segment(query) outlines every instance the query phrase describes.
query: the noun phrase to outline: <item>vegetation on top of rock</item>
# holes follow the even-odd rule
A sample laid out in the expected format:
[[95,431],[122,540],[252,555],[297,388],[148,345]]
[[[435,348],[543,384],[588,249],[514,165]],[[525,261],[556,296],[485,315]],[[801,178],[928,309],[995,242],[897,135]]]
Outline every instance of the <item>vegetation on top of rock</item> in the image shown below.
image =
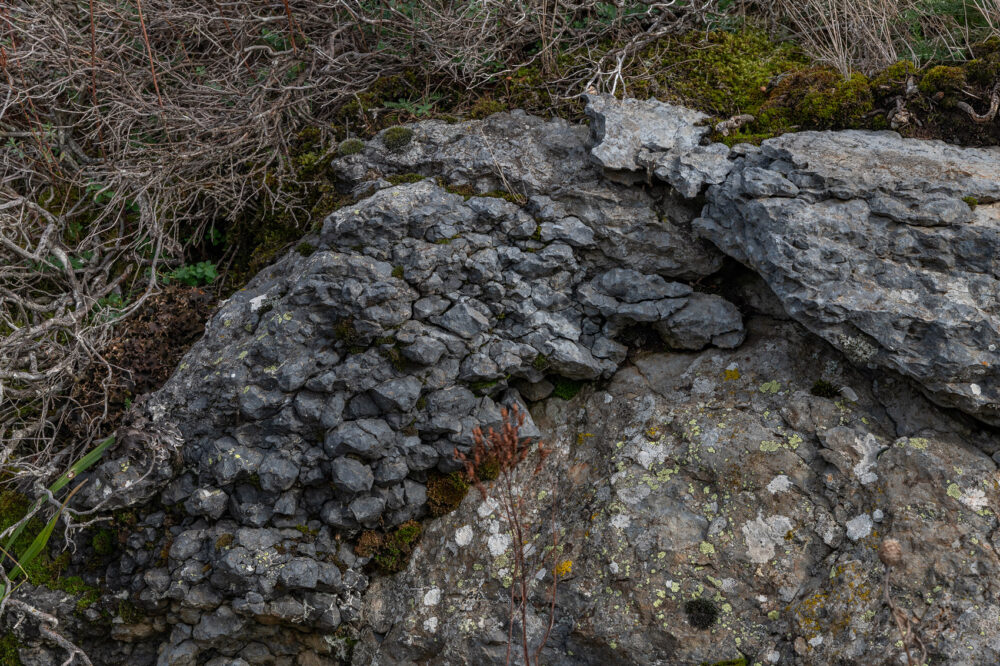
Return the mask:
[[714,625],[718,617],[719,611],[715,604],[709,600],[702,598],[697,598],[686,601],[684,605],[684,610],[690,624],[697,629],[708,629]]
[[837,398],[840,394],[839,390],[835,385],[828,381],[820,379],[815,382],[810,389],[810,394],[820,397],[831,399]]
[[381,573],[388,574],[397,573],[405,568],[411,554],[422,532],[421,524],[413,519],[404,523],[390,533],[382,533],[370,530],[363,532],[359,538],[355,548],[356,554],[363,557],[370,557]]
[[468,483],[459,472],[453,472],[447,475],[437,474],[430,475],[427,482],[427,499],[428,507],[432,516],[441,516],[454,510],[459,505],[466,495],[470,487]]
[[401,151],[404,148],[412,141],[413,135],[413,130],[407,127],[398,126],[389,128],[383,133],[382,138],[383,143],[388,150],[395,152]]

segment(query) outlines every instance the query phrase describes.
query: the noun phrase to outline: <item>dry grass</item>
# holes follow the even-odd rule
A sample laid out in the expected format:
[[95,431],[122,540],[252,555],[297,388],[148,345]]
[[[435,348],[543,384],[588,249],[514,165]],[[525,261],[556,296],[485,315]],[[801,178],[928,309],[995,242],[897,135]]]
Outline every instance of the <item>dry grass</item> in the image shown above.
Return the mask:
[[1000,0],[957,0],[936,5],[919,0],[773,0],[766,3],[751,2],[755,10],[766,16],[772,27],[783,26],[811,58],[836,69],[847,78],[853,71],[871,75],[904,58],[923,66],[929,60],[963,60],[971,42],[997,32],[1000,22]]

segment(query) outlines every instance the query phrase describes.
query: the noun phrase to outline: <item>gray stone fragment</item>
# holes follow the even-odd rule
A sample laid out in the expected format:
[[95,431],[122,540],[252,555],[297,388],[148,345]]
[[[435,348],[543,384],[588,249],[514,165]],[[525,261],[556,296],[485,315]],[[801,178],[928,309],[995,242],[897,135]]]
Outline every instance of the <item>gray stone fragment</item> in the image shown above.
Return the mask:
[[286,490],[292,486],[298,476],[299,470],[298,466],[285,455],[276,452],[266,455],[258,470],[258,474],[262,488],[267,491],[278,492]]
[[433,365],[437,363],[446,352],[446,347],[442,342],[426,336],[421,336],[411,344],[403,348],[401,352],[404,357],[414,362],[424,365]]
[[382,513],[385,508],[386,504],[385,500],[379,497],[369,496],[355,498],[350,504],[349,509],[357,521],[365,526],[372,527]]
[[490,325],[488,318],[467,302],[463,302],[455,305],[442,315],[431,317],[431,321],[463,338],[472,338],[477,334],[488,329]]
[[665,343],[676,349],[699,350],[711,344],[724,347],[734,347],[739,345],[745,335],[741,314],[734,305],[716,295],[696,293],[690,296],[686,305],[667,319],[656,323],[655,327]]
[[221,517],[225,511],[228,500],[227,494],[220,489],[212,488],[201,488],[194,491],[184,504],[185,510],[194,515],[201,515],[215,520]]
[[244,627],[244,621],[229,608],[225,606],[221,606],[211,613],[205,613],[193,631],[193,638],[198,641],[212,641],[225,638],[234,639]]
[[604,273],[592,282],[602,292],[627,303],[637,303],[642,301],[681,297],[689,295],[692,291],[691,287],[677,282],[668,282],[658,275],[645,275],[631,269],[623,268],[614,268]]
[[374,475],[369,467],[352,458],[342,456],[333,461],[331,465],[331,480],[335,487],[342,491],[349,493],[360,493],[370,490],[374,482]]
[[552,222],[545,222],[540,225],[540,237],[543,242],[562,241],[574,247],[588,247],[594,245],[595,237],[592,229],[575,217],[571,216]]
[[319,573],[319,564],[313,559],[295,556],[278,568],[278,580],[281,585],[289,589],[316,589]]
[[657,177],[669,183],[684,197],[692,198],[698,195],[706,186],[721,183],[733,168],[733,164],[729,157],[729,147],[716,143],[706,146],[697,146],[682,152],[672,151],[662,158],[657,160],[654,173]]
[[588,94],[585,112],[591,120],[590,125],[595,144],[591,151],[591,155],[595,161],[606,169],[619,170],[637,170],[642,168],[637,159],[642,149],[654,152],[673,151],[683,153],[697,146],[710,129],[707,125],[701,126],[696,124],[708,119],[707,115],[700,112],[664,103],[654,99],[643,101],[632,99],[619,100],[610,95]]
[[415,405],[420,396],[422,384],[416,377],[407,376],[384,382],[372,389],[371,393],[377,405],[384,411],[390,411],[409,412]]

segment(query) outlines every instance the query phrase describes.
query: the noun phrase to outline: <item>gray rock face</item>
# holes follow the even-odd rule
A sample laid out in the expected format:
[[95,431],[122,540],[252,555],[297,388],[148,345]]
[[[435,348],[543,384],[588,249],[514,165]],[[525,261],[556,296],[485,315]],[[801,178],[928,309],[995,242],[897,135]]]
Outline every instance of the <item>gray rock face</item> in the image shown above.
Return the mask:
[[596,162],[606,169],[634,171],[645,167],[649,163],[641,157],[645,153],[672,153],[677,156],[686,154],[699,145],[701,141],[710,131],[710,126],[697,124],[709,119],[709,115],[689,109],[664,103],[654,99],[643,101],[633,99],[619,100],[603,95],[589,95],[587,109],[595,144],[590,154]]
[[[997,518],[988,508],[998,503],[997,465],[981,448],[996,447],[996,434],[953,418],[907,388],[909,382],[891,372],[860,369],[795,323],[753,317],[746,342],[738,350],[640,355],[604,388],[584,393],[570,403],[555,399],[534,407],[533,416],[553,451],[540,474],[525,488],[536,527],[555,517],[560,553],[532,575],[528,619],[530,649],[537,648],[546,629],[553,570],[560,570],[552,631],[540,658],[545,664],[701,664],[744,658],[750,664],[840,664],[905,663],[899,632],[883,601],[884,569],[876,550],[885,536],[901,541],[904,561],[888,575],[892,598],[899,607],[927,618],[918,629],[932,659],[948,664],[979,666],[999,661],[1000,560],[994,547]],[[459,510],[429,525],[405,573],[374,580],[367,593],[353,664],[505,663],[512,550],[496,506],[472,492]],[[708,628],[698,628],[684,607],[699,598],[718,614]],[[818,378],[848,389],[855,399],[816,397],[808,391]],[[547,528],[538,530],[540,542],[552,538]],[[520,629],[515,630],[515,651],[520,653]]]
[[[942,612],[920,629],[934,659],[959,664],[998,662],[997,554],[996,434],[936,409],[909,385],[909,376],[938,402],[999,423],[997,265],[1000,212],[1000,154],[899,139],[894,133],[805,133],[732,149],[707,143],[703,114],[663,104],[590,95],[588,128],[512,113],[470,123],[414,123],[411,141],[391,152],[380,137],[330,165],[357,200],[332,214],[308,240],[315,252],[290,252],[224,303],[164,388],[138,403],[120,439],[77,496],[85,507],[128,508],[136,520],[98,584],[149,617],[97,633],[100,612],[80,612],[69,595],[27,587],[102,664],[323,664],[352,663],[505,663],[511,548],[497,510],[473,493],[457,514],[423,524],[427,533],[404,574],[371,580],[373,561],[352,551],[362,529],[387,530],[427,515],[435,479],[459,469],[453,452],[470,450],[475,426],[499,427],[501,407],[538,400],[521,433],[556,446],[540,477],[524,492],[541,525],[555,519],[562,542],[557,559],[534,568],[528,627],[532,642],[543,635],[553,570],[560,575],[554,629],[542,656],[545,663],[708,663],[745,656],[748,663],[826,664],[900,660],[895,626],[882,604],[882,570],[874,549],[886,533],[901,540],[907,557],[890,579],[893,597],[919,615],[930,599]],[[34,651],[25,663],[61,663],[17,620],[9,628]],[[684,608],[695,597],[715,604],[719,621],[700,630]],[[657,334],[669,352],[645,354],[633,342]],[[760,274],[752,281],[732,264],[720,280],[724,252]],[[393,188],[388,178],[406,172],[434,178]],[[833,400],[808,394],[817,378],[832,383]],[[567,403],[567,380],[596,382]]]
[[[1000,201],[1000,149],[961,149],[939,142],[902,139],[893,132],[796,133],[765,141],[760,150],[747,151],[725,182],[708,189],[709,202],[695,227],[719,247],[760,274],[780,299],[788,313],[859,363],[891,368],[917,380],[938,403],[958,408],[988,422],[1000,425],[1000,205],[991,202]],[[980,202],[973,211],[965,196]]]
[[[83,492],[91,505],[127,492],[160,499],[179,510],[169,531],[150,529],[147,538],[130,541],[126,557],[109,569],[108,585],[127,592],[146,612],[167,613],[172,630],[162,638],[164,659],[183,662],[197,646],[196,661],[238,642],[262,642],[274,658],[302,653],[302,629],[325,631],[358,619],[369,559],[341,551],[365,529],[389,529],[427,514],[429,479],[459,469],[454,450],[469,451],[475,426],[500,427],[500,408],[521,401],[514,384],[544,386],[567,380],[608,380],[625,360],[627,348],[619,339],[633,326],[655,327],[674,348],[731,347],[744,335],[739,312],[719,296],[696,293],[684,280],[708,275],[720,267],[723,256],[689,230],[695,211],[665,187],[648,191],[613,183],[587,157],[588,130],[564,123],[506,114],[467,124],[418,123],[409,144],[391,153],[375,138],[363,153],[338,159],[333,166],[346,186],[370,195],[332,214],[308,241],[315,253],[291,252],[223,304],[167,385],[143,404],[144,430],[174,433],[165,452],[151,438],[109,457]],[[419,171],[485,194],[509,186],[505,197],[455,195],[432,179],[394,187],[380,176]],[[143,453],[161,464],[150,483],[141,480]],[[344,566],[334,585],[323,583],[322,569],[335,561]],[[524,435],[541,434],[529,420]]]

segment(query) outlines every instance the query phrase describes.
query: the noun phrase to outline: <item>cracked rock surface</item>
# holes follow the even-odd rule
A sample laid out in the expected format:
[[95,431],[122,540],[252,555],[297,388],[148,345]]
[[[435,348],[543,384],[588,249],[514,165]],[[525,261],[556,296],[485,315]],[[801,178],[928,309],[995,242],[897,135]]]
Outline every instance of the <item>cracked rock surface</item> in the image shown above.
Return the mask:
[[[882,601],[884,570],[875,551],[885,534],[901,540],[905,560],[891,575],[891,594],[922,619],[920,630],[933,657],[949,664],[985,664],[1000,661],[997,593],[998,438],[988,424],[1000,422],[997,370],[1000,153],[862,132],[805,133],[734,148],[708,143],[704,114],[671,105],[591,95],[589,128],[514,112],[466,123],[419,122],[387,148],[383,133],[331,166],[354,200],[223,304],[163,389],[137,402],[119,439],[76,498],[85,506],[128,510],[136,520],[96,584],[139,612],[107,623],[97,612],[79,612],[71,595],[23,587],[99,663],[140,665],[505,663],[511,551],[496,509],[473,492],[454,514],[428,521],[436,483],[457,469],[454,451],[469,451],[474,426],[498,426],[503,405],[531,406],[522,434],[543,439],[555,448],[530,493],[532,510],[558,522],[558,563],[535,571],[529,635],[541,638],[552,576],[559,577],[554,629],[542,656],[545,663],[709,664],[742,656],[759,664],[902,663],[895,626]],[[389,530],[421,520],[425,533],[403,572],[385,577],[352,547],[363,530]],[[62,663],[60,652],[17,624],[25,664]],[[565,386],[582,386],[579,396],[568,401]]]

